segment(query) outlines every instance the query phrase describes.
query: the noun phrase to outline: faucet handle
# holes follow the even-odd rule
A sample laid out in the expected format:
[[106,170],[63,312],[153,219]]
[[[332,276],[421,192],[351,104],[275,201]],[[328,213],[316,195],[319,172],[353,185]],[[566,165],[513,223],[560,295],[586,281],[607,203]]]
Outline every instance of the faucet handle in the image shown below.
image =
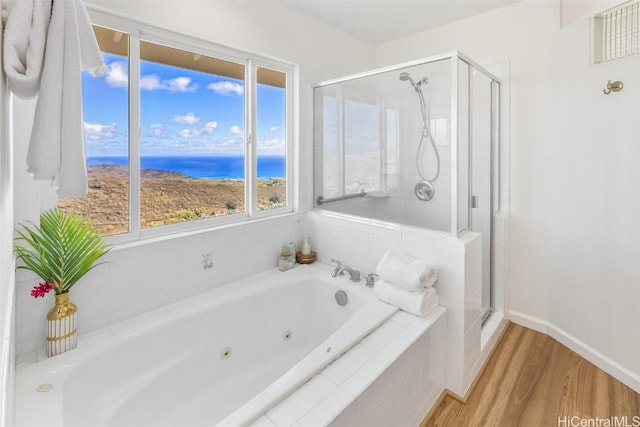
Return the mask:
[[366,276],[365,281],[366,281],[365,285],[368,287],[372,287],[375,285],[375,281],[379,279],[380,276],[378,274],[374,273],[370,273]]
[[331,274],[331,277],[336,278],[340,272],[340,275],[342,275],[342,272],[340,271],[342,267],[342,265],[341,261],[337,260],[332,258],[330,261],[337,264]]

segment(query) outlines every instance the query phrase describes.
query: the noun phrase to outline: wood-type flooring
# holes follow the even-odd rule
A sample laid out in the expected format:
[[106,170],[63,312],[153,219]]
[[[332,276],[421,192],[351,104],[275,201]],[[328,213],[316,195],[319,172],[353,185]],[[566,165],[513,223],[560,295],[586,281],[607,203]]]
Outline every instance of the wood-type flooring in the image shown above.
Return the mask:
[[422,423],[420,427],[473,427],[477,426],[488,427],[551,427],[606,426],[640,427],[640,395],[549,336],[510,322],[464,402],[450,394],[446,394],[434,407]]

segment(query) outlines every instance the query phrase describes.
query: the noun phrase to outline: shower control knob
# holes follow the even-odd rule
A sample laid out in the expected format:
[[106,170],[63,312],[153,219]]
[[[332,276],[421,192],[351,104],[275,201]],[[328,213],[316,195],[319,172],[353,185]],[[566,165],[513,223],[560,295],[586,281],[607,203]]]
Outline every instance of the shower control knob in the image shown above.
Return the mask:
[[428,201],[433,198],[435,194],[435,190],[432,183],[428,181],[420,181],[414,186],[414,191],[417,198],[423,201]]

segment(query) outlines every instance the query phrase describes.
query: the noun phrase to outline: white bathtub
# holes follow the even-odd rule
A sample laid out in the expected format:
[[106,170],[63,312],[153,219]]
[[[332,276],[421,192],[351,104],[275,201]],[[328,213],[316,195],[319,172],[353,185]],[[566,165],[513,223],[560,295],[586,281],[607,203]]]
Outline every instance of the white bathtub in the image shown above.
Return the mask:
[[[164,307],[142,316],[112,326],[101,337],[81,339],[76,350],[37,363],[20,365],[17,370],[16,426],[83,426],[240,426],[249,424],[319,372],[396,312],[395,308],[376,300],[362,282],[356,285],[343,278],[330,278],[330,267],[316,264],[312,266],[299,266],[285,273],[273,270]],[[350,298],[346,306],[339,306],[333,296],[338,290],[345,290]],[[48,391],[36,391],[42,384]]]

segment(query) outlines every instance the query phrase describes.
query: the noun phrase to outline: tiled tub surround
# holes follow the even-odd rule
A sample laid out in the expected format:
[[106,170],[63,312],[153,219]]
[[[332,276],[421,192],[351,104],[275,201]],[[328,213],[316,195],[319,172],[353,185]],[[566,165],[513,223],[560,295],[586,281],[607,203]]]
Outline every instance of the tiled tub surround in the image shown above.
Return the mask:
[[[343,278],[331,279],[329,266],[317,263],[311,266],[300,266],[283,273],[274,269],[160,308],[80,337],[77,349],[36,363],[22,363],[17,370],[16,426],[79,426],[134,425],[138,426],[189,425],[246,425],[258,418],[277,402],[318,374],[331,362],[356,345],[345,359],[367,356],[369,368],[380,367],[397,356],[423,331],[424,321],[401,315],[386,323],[398,310],[377,300],[364,285],[356,285]],[[338,372],[354,368],[348,361],[345,369],[337,362],[325,371],[332,378],[339,378]],[[344,307],[337,304],[333,296],[340,289],[348,294],[349,301]],[[383,329],[359,344],[360,340],[381,324]],[[39,392],[35,389],[42,384],[52,384],[51,391]],[[361,383],[352,381],[352,388]]]
[[[438,270],[438,281],[435,287],[439,296],[440,305],[447,308],[446,373],[446,388],[463,397],[488,354],[488,349],[481,349],[482,255],[481,234],[467,231],[456,239],[448,233],[316,209],[308,213],[309,227],[314,245],[322,261],[328,263],[332,257],[359,269],[365,274],[374,271],[379,261],[388,249],[398,249],[435,265]],[[496,327],[492,336],[498,336],[502,327]],[[496,340],[486,339],[490,346]]]
[[415,427],[419,424],[444,390],[445,365],[446,310],[440,307],[423,318],[400,311],[350,350],[290,396],[270,410],[251,427],[316,427],[329,425],[333,427],[376,426],[382,427],[397,426]]

